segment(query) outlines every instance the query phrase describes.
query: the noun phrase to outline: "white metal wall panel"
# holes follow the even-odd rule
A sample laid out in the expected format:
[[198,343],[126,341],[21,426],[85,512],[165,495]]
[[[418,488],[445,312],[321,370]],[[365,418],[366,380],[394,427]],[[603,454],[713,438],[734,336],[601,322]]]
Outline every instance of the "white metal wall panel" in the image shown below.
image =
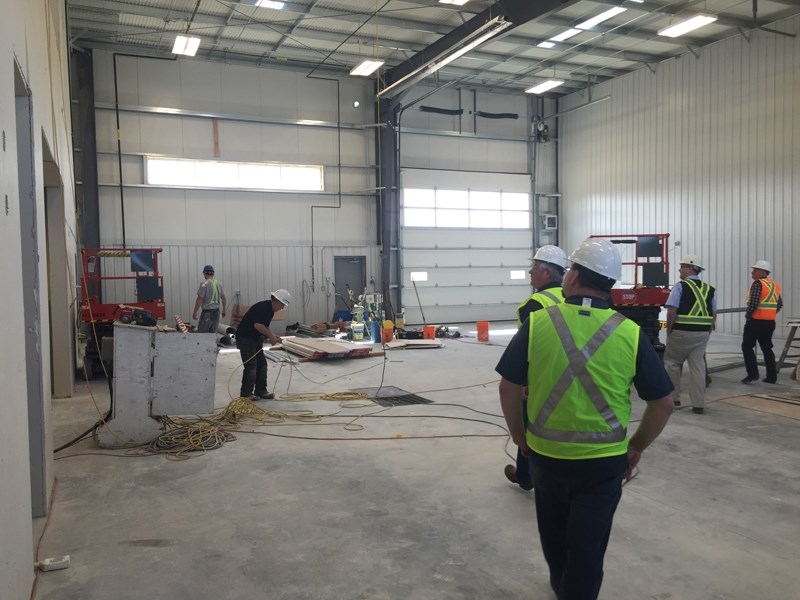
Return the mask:
[[[800,182],[796,172],[800,159],[800,39],[755,32],[703,48],[698,59],[690,54],[659,64],[654,74],[646,69],[595,87],[593,99],[609,95],[610,99],[570,113],[561,119],[559,148],[562,172],[563,211],[568,250],[592,233],[671,233],[670,259],[677,262],[683,254],[698,253],[708,267],[704,278],[717,287],[719,308],[744,307],[746,291],[751,282],[749,266],[762,257],[774,262],[774,278],[782,284],[785,306],[778,330],[788,317],[800,315],[800,278],[793,265],[798,249]],[[718,331],[740,333],[744,321],[740,313],[720,316]],[[795,18],[777,24],[780,30],[800,34],[800,19]],[[563,101],[562,110],[586,103],[588,97],[577,93]],[[677,279],[674,261],[671,275]]]
[[[188,60],[170,61],[117,57],[119,104],[147,108],[162,107],[217,114],[218,157],[215,150],[212,119],[201,116],[122,111],[120,115],[125,209],[125,234],[127,246],[162,247],[167,313],[190,316],[203,264],[213,264],[230,297],[238,287],[245,305],[264,298],[272,288],[285,287],[295,296],[287,321],[316,322],[332,318],[334,302],[328,283],[333,271],[333,255],[366,255],[369,278],[381,282],[378,259],[375,198],[366,191],[374,187],[374,128],[359,130],[243,121],[236,118],[334,122],[365,124],[371,122],[372,106],[364,100],[361,108],[352,108],[352,98],[363,100],[371,95],[370,83],[348,78],[339,83],[314,79],[296,72]],[[174,158],[216,159],[230,161],[267,161],[325,165],[325,195],[290,193],[144,187],[144,154],[154,154]],[[114,111],[102,107],[96,111],[101,241],[104,245],[119,246],[123,240],[117,157],[117,137]],[[95,51],[96,101],[110,106],[114,101],[111,54]],[[131,289],[122,286],[112,301],[131,301]]]
[[[530,228],[510,230],[491,229],[402,228],[401,233],[401,300],[407,323],[450,323],[477,320],[514,320],[516,307],[530,292],[528,278],[511,280],[511,270],[527,271],[532,250],[532,232]],[[530,177],[525,175],[404,169],[402,176],[403,188],[474,190],[518,192],[529,193]],[[416,291],[410,277],[410,272],[427,272],[427,281],[416,281]]]

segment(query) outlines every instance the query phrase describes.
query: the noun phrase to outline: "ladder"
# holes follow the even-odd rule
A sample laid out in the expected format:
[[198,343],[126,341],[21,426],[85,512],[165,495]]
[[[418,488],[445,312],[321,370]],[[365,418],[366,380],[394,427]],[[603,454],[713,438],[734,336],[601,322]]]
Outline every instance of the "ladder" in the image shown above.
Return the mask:
[[[795,367],[800,357],[800,337],[797,336],[797,332],[800,325],[800,318],[790,318],[786,325],[791,328],[784,347],[776,366],[778,372],[785,366]],[[785,365],[788,359],[794,359],[791,364]]]

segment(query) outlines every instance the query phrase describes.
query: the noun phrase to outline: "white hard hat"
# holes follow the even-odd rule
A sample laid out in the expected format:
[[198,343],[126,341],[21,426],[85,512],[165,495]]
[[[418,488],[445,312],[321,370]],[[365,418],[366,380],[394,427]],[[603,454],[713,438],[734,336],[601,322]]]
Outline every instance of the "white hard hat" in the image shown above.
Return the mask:
[[271,292],[271,296],[276,299],[280,301],[284,306],[288,306],[291,301],[291,294],[285,289],[279,289]]
[[614,244],[604,238],[587,238],[569,256],[568,260],[603,276],[616,281],[620,279],[622,274],[622,262],[620,253]]
[[567,260],[566,253],[559,247],[552,245],[546,245],[539,248],[532,260],[549,263],[559,267],[565,270]]
[[700,265],[701,261],[697,255],[686,255],[680,260],[680,265],[686,265],[691,266],[700,271],[704,270],[703,266]]
[[763,270],[767,272],[772,272],[772,266],[770,262],[765,260],[757,260],[755,264],[750,267],[754,269],[759,269]]

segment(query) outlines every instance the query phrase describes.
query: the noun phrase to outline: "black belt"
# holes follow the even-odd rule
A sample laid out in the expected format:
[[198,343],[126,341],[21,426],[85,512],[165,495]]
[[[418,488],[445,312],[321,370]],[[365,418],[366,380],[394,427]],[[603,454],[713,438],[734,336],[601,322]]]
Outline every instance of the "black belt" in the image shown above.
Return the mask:
[[221,310],[219,309],[203,309],[202,312],[205,313],[209,313],[218,312]]

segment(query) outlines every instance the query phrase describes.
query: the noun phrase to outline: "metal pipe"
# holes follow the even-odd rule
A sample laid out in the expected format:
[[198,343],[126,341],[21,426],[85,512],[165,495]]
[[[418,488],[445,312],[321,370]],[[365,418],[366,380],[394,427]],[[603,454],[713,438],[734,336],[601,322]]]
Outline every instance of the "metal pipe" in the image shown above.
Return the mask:
[[757,0],[753,0],[752,4],[753,18],[753,23],[756,28],[766,32],[781,35],[788,37],[795,38],[797,35],[781,31],[775,29],[767,28],[759,24],[757,20]]

